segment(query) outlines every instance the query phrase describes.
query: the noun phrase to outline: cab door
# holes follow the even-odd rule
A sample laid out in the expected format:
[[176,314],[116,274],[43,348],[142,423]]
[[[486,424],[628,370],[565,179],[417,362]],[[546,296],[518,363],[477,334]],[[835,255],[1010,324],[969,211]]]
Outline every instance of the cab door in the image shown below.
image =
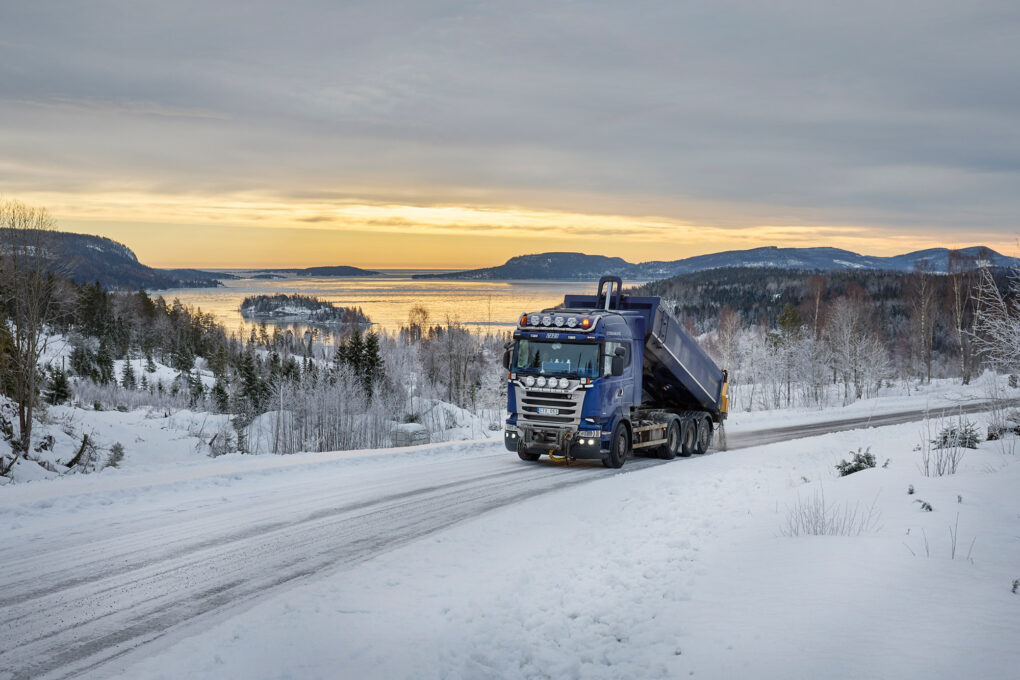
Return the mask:
[[[613,427],[619,417],[629,417],[630,409],[633,405],[634,385],[635,377],[632,365],[633,353],[629,342],[608,341],[604,343],[601,366],[601,374],[603,378],[604,401],[605,405],[604,413],[612,416],[609,426]],[[612,374],[613,357],[622,350],[623,373],[617,377]]]

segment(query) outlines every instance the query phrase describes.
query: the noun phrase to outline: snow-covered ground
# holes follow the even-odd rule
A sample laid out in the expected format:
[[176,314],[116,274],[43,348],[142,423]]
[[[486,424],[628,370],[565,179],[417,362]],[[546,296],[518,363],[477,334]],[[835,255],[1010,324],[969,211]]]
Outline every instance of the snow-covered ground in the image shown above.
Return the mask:
[[[1015,678],[1019,664],[1020,595],[1011,592],[1020,572],[1020,463],[993,441],[967,453],[957,475],[926,479],[918,470],[919,425],[909,424],[713,454],[624,475],[608,473],[596,481],[506,507],[371,560],[280,592],[246,611],[181,639],[121,671],[123,678],[649,678],[690,677],[729,678]],[[873,509],[872,521],[859,536],[784,536],[790,510],[823,496],[829,508]],[[839,479],[833,465],[860,447],[870,447],[880,466]],[[922,511],[919,499],[931,504],[932,512]]]
[[[197,414],[176,414],[178,427],[143,414],[87,412],[116,426],[152,429],[120,469],[0,488],[0,637],[15,643],[0,651],[0,677],[247,678],[536,678],[775,677],[1015,678],[1019,662],[1020,593],[1011,592],[1020,574],[1020,481],[1016,441],[986,442],[965,454],[957,474],[935,479],[921,475],[919,446],[931,433],[920,423],[838,433],[668,462],[632,459],[621,473],[588,465],[525,464],[492,440],[359,452],[209,458],[176,434],[198,426]],[[832,410],[736,415],[729,427],[734,436],[762,428],[972,401],[984,395],[978,386],[964,395],[947,385],[940,390]],[[789,536],[785,530],[794,509],[814,509],[823,497],[830,511],[849,510],[871,518],[859,536]],[[833,467],[855,450],[870,448],[879,466],[841,479]],[[114,654],[121,644],[127,653],[95,668],[85,661],[92,649]],[[25,658],[38,659],[40,673],[30,670]],[[984,430],[985,416],[967,416]]]

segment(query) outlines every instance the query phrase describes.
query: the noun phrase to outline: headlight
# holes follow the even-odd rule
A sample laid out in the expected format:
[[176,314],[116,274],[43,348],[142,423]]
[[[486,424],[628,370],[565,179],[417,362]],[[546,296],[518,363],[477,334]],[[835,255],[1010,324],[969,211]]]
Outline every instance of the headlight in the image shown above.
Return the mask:
[[545,387],[547,383],[546,379],[544,376],[540,376],[539,378],[538,376],[536,383],[538,387]]
[[565,389],[569,386],[569,382],[568,379],[564,378],[560,378],[558,382],[558,385],[560,389]]
[[568,317],[566,320],[566,325],[570,328],[574,328],[578,325],[578,321],[576,317]]
[[558,327],[562,327],[564,325],[565,321],[564,317],[562,316],[556,316],[554,320],[554,324]]
[[529,319],[530,325],[533,326],[539,326],[541,319],[538,314],[532,314]]
[[536,382],[534,377],[529,375],[524,378],[524,382],[527,387],[531,387],[535,385],[535,381]]
[[545,315],[542,319],[542,323],[544,326],[548,326],[552,325],[552,319],[551,315]]

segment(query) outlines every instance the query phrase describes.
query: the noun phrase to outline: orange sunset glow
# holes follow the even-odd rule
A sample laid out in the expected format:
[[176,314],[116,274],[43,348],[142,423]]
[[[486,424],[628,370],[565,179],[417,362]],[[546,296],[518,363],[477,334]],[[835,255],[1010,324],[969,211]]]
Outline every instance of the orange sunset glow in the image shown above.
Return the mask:
[[659,217],[563,212],[518,208],[397,205],[278,201],[173,198],[136,195],[80,199],[58,196],[40,196],[39,204],[49,206],[64,230],[106,236],[130,246],[146,264],[161,267],[241,268],[248,267],[300,267],[339,263],[372,268],[462,269],[498,265],[513,255],[544,251],[577,251],[621,257],[633,262],[678,259],[707,253],[780,244],[790,247],[832,246],[874,255],[890,255],[930,247],[959,247],[978,242],[1006,253],[1014,244],[994,231],[969,233],[954,242],[942,237],[893,232],[874,226],[761,225],[750,227],[727,227]]

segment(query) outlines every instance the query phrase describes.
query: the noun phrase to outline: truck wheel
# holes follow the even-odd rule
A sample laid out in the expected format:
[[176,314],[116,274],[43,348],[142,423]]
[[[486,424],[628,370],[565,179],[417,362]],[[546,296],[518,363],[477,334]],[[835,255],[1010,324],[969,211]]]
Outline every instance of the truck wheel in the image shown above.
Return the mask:
[[713,429],[711,421],[707,416],[703,416],[697,420],[697,442],[695,452],[699,454],[703,454],[707,452],[711,445],[713,437]]
[[681,445],[679,455],[682,457],[689,457],[695,452],[697,440],[697,429],[695,421],[688,418],[683,420],[682,430]]
[[665,436],[666,442],[659,447],[658,452],[658,458],[665,460],[671,460],[675,458],[681,446],[681,430],[679,426],[678,421],[674,419],[669,424],[666,430]]
[[519,445],[517,451],[520,459],[524,461],[531,462],[535,462],[539,460],[541,454],[533,453],[528,452]]
[[626,459],[630,449],[630,440],[629,433],[626,427],[623,423],[618,423],[613,432],[610,449],[607,455],[602,458],[603,466],[610,468],[618,468],[622,467]]

